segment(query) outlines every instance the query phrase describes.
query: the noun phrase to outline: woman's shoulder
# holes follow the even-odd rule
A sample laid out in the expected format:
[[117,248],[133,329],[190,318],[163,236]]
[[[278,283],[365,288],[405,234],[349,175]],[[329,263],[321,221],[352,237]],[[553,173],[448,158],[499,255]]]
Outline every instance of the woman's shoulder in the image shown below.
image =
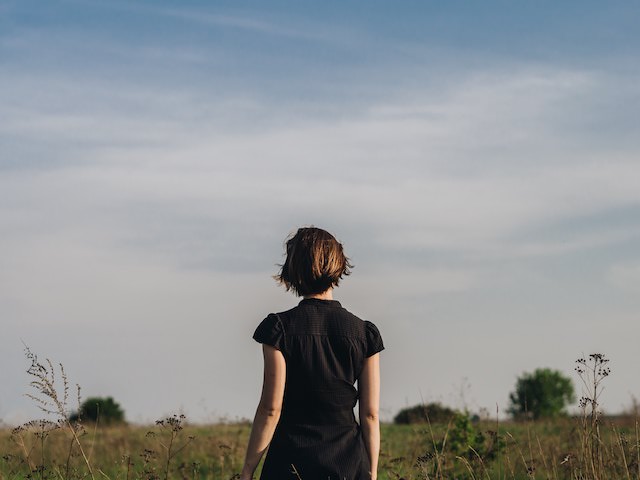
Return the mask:
[[362,319],[344,308],[342,308],[345,316],[344,319],[348,321],[345,323],[352,333],[356,333],[361,338],[365,341],[366,347],[366,355],[369,356],[384,349],[384,345],[381,334],[376,324],[371,321]]

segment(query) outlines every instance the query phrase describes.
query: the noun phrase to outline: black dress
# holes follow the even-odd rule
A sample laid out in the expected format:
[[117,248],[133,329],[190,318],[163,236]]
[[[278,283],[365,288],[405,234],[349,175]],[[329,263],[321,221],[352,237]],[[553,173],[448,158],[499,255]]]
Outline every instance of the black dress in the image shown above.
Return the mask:
[[343,308],[337,300],[304,299],[292,310],[267,316],[256,329],[253,338],[261,343],[273,346],[282,352],[286,362],[286,380],[282,413],[263,466],[261,480],[284,480],[300,478],[304,480],[365,480],[370,478],[369,460],[359,426],[352,412],[359,396],[354,384],[360,375],[366,358],[384,349],[379,331],[371,322],[363,321]]

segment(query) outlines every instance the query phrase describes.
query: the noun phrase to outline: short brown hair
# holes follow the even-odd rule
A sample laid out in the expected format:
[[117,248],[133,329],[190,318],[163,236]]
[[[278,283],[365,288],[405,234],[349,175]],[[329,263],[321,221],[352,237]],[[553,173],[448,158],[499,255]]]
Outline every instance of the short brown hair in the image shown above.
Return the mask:
[[338,284],[341,278],[350,274],[353,267],[343,251],[343,246],[337,241],[335,237],[325,230],[311,226],[298,229],[296,233],[286,241],[286,258],[279,273],[273,277],[285,287],[287,291],[292,290],[299,296],[311,295],[321,293]]

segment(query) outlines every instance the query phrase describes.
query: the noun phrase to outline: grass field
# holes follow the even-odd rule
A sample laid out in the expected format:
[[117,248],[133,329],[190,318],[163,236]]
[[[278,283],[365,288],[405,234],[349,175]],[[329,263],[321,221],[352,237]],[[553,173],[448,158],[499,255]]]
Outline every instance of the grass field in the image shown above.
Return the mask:
[[[631,418],[617,418],[613,424],[607,419],[601,419],[601,443],[597,449],[596,465],[584,456],[584,425],[580,419],[563,419],[552,422],[497,423],[493,421],[470,422],[467,418],[445,424],[392,425],[383,423],[380,479],[425,479],[430,478],[463,479],[640,479],[637,422]],[[188,425],[181,417],[173,417],[153,426],[131,426],[99,427],[86,430],[79,437],[87,461],[69,431],[52,424],[33,424],[20,431],[0,430],[0,479],[37,478],[97,478],[123,479],[146,478],[166,478],[231,479],[240,469],[250,428],[249,424]]]
[[[426,409],[419,408],[424,414],[423,422],[406,425],[383,424],[379,476],[381,480],[454,479],[515,480],[526,479],[573,480],[640,480],[640,435],[637,413],[617,418],[603,417],[599,409],[600,382],[609,375],[606,358],[600,354],[591,354],[588,360],[579,358],[576,370],[584,381],[585,391],[591,391],[579,399],[583,414],[575,418],[562,417],[551,420],[508,422],[487,419],[476,420],[467,412],[451,412],[444,421],[430,423]],[[61,364],[57,370],[50,361],[41,362],[27,349],[27,358],[32,362],[28,372],[35,393],[27,395],[53,420],[34,420],[14,429],[0,430],[0,480],[31,478],[36,479],[233,479],[240,471],[250,430],[250,423],[226,423],[204,426],[190,425],[182,414],[160,419],[152,426],[81,424],[69,413],[70,393],[69,382]]]

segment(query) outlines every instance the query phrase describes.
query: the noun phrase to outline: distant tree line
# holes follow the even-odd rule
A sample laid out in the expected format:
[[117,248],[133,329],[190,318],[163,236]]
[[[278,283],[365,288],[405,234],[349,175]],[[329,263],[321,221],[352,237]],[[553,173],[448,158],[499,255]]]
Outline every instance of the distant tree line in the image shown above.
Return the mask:
[[[575,401],[574,387],[571,379],[565,376],[561,372],[545,368],[540,368],[531,373],[524,373],[517,379],[514,391],[510,395],[510,405],[507,412],[515,419],[533,418],[534,419],[559,417],[567,414],[566,408]],[[443,405],[437,401],[432,403],[422,404],[402,409],[394,418],[394,423],[399,424],[432,423],[448,423],[462,415],[469,417],[469,412],[459,412]]]
[[[566,415],[566,407],[575,401],[574,388],[571,380],[558,371],[546,368],[537,369],[532,373],[524,373],[517,379],[514,391],[509,394],[510,404],[508,411],[514,419],[534,418],[532,419],[551,418]],[[467,412],[460,412],[443,405],[439,402],[424,403],[405,408],[399,411],[393,420],[395,424],[440,423],[458,422],[461,415],[472,421],[474,417]],[[125,422],[124,410],[113,398],[114,397],[91,397],[82,402],[79,411],[71,416],[72,421],[81,421],[98,422],[102,424],[116,424]]]

